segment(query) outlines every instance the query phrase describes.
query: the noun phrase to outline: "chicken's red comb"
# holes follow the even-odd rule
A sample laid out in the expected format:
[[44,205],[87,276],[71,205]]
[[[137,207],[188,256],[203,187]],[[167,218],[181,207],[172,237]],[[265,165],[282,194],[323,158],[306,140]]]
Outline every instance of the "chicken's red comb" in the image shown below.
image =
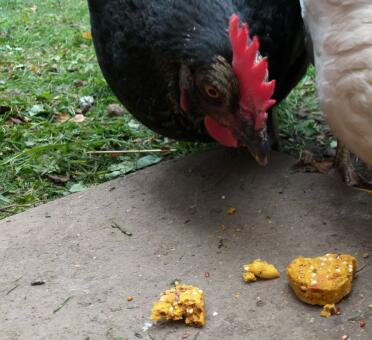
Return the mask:
[[240,26],[240,18],[236,15],[232,15],[230,19],[229,28],[229,34],[233,52],[233,59],[232,64],[233,70],[239,82],[240,92],[240,105],[242,113],[250,116],[254,119],[256,131],[263,128],[267,119],[267,110],[277,102],[272,98],[275,88],[275,80],[267,82],[268,64],[266,57],[259,60],[259,41],[256,35],[250,43],[248,24],[244,23]]

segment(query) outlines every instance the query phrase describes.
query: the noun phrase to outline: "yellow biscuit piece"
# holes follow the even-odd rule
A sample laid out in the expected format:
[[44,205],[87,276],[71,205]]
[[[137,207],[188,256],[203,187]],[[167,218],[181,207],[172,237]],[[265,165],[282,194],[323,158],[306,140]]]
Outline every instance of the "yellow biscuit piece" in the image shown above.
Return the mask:
[[268,263],[268,262],[258,259],[251,263],[244,266],[243,280],[248,283],[253,282],[257,280],[257,278],[266,280],[275,279],[280,277],[280,273],[279,272],[273,265]]
[[356,258],[350,255],[327,254],[323,256],[314,258],[306,258],[300,257],[294,260],[287,268],[287,276],[291,287],[298,298],[304,302],[313,305],[319,305],[323,306],[329,304],[336,304],[351,292],[353,279],[357,269],[357,262]]
[[323,308],[323,309],[320,314],[320,316],[327,318],[332,316],[333,315],[337,314],[337,308],[335,304],[326,304]]
[[162,293],[159,301],[155,302],[152,309],[151,320],[157,321],[162,320],[180,320],[184,319],[186,324],[201,327],[205,324],[204,294],[203,291],[190,285],[178,284],[173,288]]

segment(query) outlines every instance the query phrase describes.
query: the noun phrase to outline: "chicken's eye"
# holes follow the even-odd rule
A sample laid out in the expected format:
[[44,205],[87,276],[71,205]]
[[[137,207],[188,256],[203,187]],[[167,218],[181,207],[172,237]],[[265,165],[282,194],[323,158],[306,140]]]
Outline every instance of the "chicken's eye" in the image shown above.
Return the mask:
[[214,86],[210,85],[205,85],[204,88],[205,93],[211,98],[213,99],[217,99],[221,97],[221,94]]

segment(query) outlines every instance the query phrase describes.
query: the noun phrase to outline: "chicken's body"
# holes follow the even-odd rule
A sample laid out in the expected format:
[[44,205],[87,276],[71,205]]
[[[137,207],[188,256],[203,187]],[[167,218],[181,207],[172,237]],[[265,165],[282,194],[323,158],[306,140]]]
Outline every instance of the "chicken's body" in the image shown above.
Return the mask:
[[134,116],[151,129],[161,134],[177,139],[201,141],[210,139],[203,125],[204,116],[200,108],[204,106],[191,97],[188,110],[183,108],[180,90],[180,71],[184,65],[198,71],[210,68],[216,58],[231,64],[232,53],[227,30],[230,16],[234,13],[243,21],[248,23],[252,35],[257,35],[260,39],[262,55],[268,57],[270,78],[276,80],[275,100],[282,101],[305,73],[308,63],[304,41],[304,32],[299,3],[295,0],[169,0],[165,1],[153,0],[89,0],[89,5],[93,37],[100,66],[107,81],[116,95]]
[[301,0],[304,19],[312,40],[314,53],[314,59],[317,76],[317,86],[320,99],[321,107],[335,135],[344,145],[367,163],[372,165],[372,2],[368,0]]

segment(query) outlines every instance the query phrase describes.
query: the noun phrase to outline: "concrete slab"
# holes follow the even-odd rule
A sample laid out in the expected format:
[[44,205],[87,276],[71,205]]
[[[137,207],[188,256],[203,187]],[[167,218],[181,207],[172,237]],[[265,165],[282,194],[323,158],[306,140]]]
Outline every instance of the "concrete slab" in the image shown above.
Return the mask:
[[[241,154],[224,150],[215,150],[160,165],[31,210],[0,223],[0,339],[80,339],[84,340],[121,339],[336,339],[348,334],[351,339],[372,339],[372,277],[372,266],[367,266],[358,275],[352,295],[341,303],[342,315],[326,319],[319,317],[320,308],[303,305],[291,294],[284,276],[278,280],[245,285],[241,280],[241,268],[247,261],[260,257],[272,261],[283,271],[291,260],[298,255],[315,256],[330,252],[345,252],[357,255],[362,266],[371,262],[362,255],[372,251],[372,196],[344,187],[342,183],[325,175],[294,173],[290,170],[293,160],[285,156],[274,155],[270,167],[261,169]],[[145,332],[141,329],[148,319],[152,303],[175,278],[202,288],[206,294],[207,322],[203,329],[187,328],[181,324],[156,325]],[[115,222],[134,234],[131,238],[110,226]],[[227,207],[237,207],[237,212],[233,217],[226,214]],[[33,280],[44,280],[46,285],[30,286]],[[362,330],[359,325],[358,318],[366,319],[367,326]],[[54,313],[58,306],[71,297],[64,307]],[[134,296],[134,301],[128,303],[127,296]]]

